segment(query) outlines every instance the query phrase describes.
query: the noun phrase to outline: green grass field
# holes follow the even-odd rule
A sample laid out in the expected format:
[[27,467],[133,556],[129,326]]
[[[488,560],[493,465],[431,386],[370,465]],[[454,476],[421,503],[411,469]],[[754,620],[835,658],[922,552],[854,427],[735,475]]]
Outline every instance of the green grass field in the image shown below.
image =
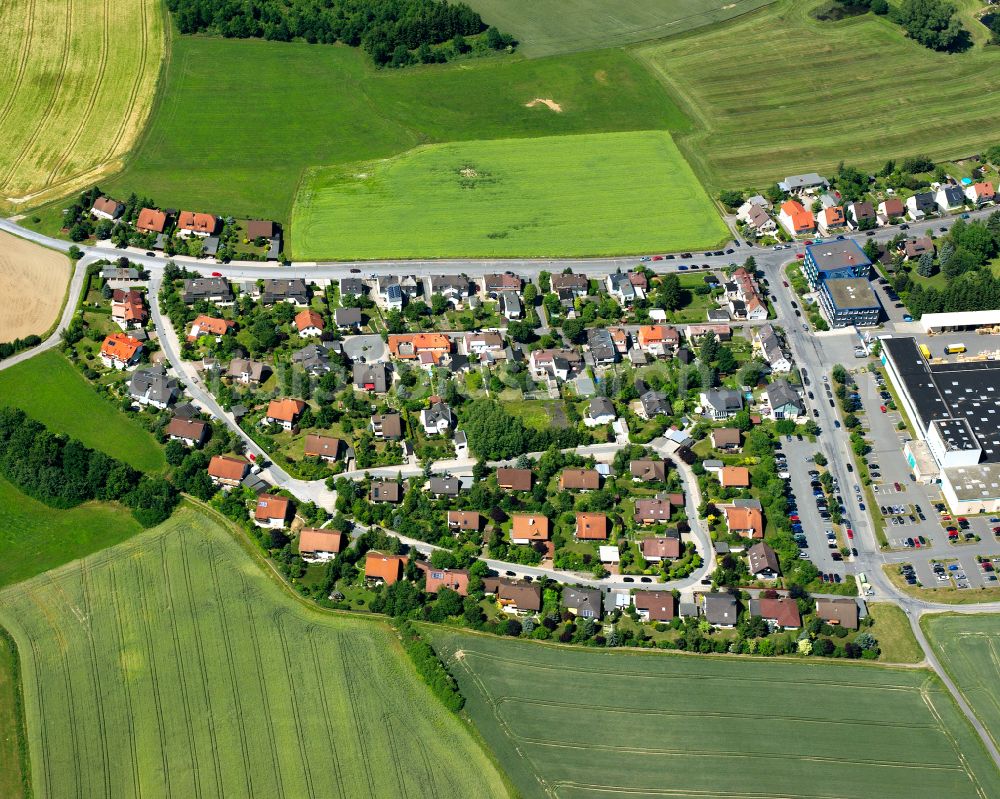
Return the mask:
[[704,0],[674,0],[668,4],[660,0],[634,0],[624,3],[619,0],[470,0],[469,4],[478,11],[488,23],[515,35],[519,42],[518,52],[530,57],[617,46],[670,36],[737,16],[767,4],[774,0],[741,0],[727,4],[709,3]]
[[293,211],[294,257],[302,260],[474,256],[583,256],[715,246],[729,234],[702,187],[666,132],[639,132],[465,142],[428,146],[390,160],[315,169],[304,180]]
[[864,167],[881,166],[885,159],[917,154],[941,158],[977,153],[990,139],[984,136],[995,116],[995,96],[983,78],[1000,70],[1000,49],[979,47],[960,56],[934,52],[907,38],[898,26],[887,20],[869,15],[833,23],[816,21],[808,14],[819,2],[795,3],[785,0],[729,23],[638,48],[635,53],[650,64],[694,122],[695,130],[677,140],[697,172],[713,188],[763,187],[789,174],[810,171],[828,173],[841,160]]
[[108,503],[90,502],[69,510],[53,509],[25,495],[4,479],[0,477],[0,586],[11,584],[30,578],[47,570],[121,542],[143,529],[127,509]]
[[[118,196],[134,191],[152,197],[162,205],[289,221],[297,183],[307,167],[387,157],[429,142],[655,128],[682,130],[688,122],[641,63],[616,50],[529,61],[516,58],[483,59],[433,67],[376,71],[359,48],[176,36],[159,99],[145,133],[123,174],[103,186]],[[563,112],[524,105],[541,96],[562,104]]]
[[27,790],[25,769],[22,763],[22,751],[26,751],[26,744],[23,720],[18,708],[20,685],[16,668],[16,650],[12,640],[5,635],[0,635],[0,795],[8,799],[20,799],[30,795]]
[[881,653],[880,660],[893,663],[919,663],[924,660],[924,654],[912,631],[908,618],[899,606],[890,602],[878,602],[868,604],[868,611],[874,623],[872,631],[878,641]]
[[26,413],[55,431],[68,434],[85,444],[122,460],[143,472],[156,472],[165,469],[164,452],[149,432],[123,414],[109,401],[98,395],[81,374],[58,352],[48,351],[0,372],[0,404],[22,408]]
[[1000,778],[984,748],[939,681],[926,670],[827,662],[789,662],[647,653],[612,653],[511,641],[435,628],[429,631],[439,652],[446,656],[467,699],[466,709],[524,797],[558,796],[562,799],[598,799],[626,795],[696,797],[821,797],[905,799],[916,796],[983,797],[1000,795]]
[[922,629],[937,653],[940,661],[994,741],[1000,743],[1000,615],[982,614],[942,614],[921,617]]
[[198,510],[184,507],[163,525],[128,542],[0,593],[0,621],[16,639],[21,658],[35,796],[316,797],[505,797],[501,776],[458,719],[440,706],[416,673],[389,627],[376,621],[321,613],[306,608],[276,585],[228,533]]

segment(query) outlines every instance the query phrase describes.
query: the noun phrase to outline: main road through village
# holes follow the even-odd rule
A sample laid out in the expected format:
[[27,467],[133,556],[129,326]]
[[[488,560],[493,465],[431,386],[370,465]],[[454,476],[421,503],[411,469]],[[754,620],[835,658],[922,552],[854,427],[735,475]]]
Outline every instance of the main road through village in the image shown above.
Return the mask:
[[[489,273],[508,270],[535,281],[541,271],[558,272],[568,269],[592,276],[632,270],[639,262],[637,255],[611,258],[539,259],[470,259],[295,263],[286,266],[243,262],[218,264],[177,256],[173,261],[204,273],[217,272],[234,281],[295,276],[313,280],[334,280],[354,275],[364,277],[395,274],[463,274],[473,278]],[[191,363],[182,361],[176,333],[158,307],[157,293],[168,258],[132,248],[124,250],[105,245],[80,247],[84,254],[74,271],[66,306],[56,330],[41,345],[0,362],[1,370],[58,345],[78,305],[86,266],[96,260],[124,257],[150,271],[149,297],[153,320],[166,357],[197,405],[229,426],[258,458],[267,456],[210,394]],[[824,350],[831,337],[855,336],[853,329],[818,333],[805,330],[792,305],[794,293],[782,286],[784,266],[794,259],[795,249],[776,250],[732,243],[733,253],[720,256],[698,254],[690,258],[646,262],[647,266],[660,273],[677,272],[679,264],[705,264],[716,270],[753,256],[758,267],[768,279],[778,322],[783,324],[786,340],[800,369],[806,369],[814,382],[829,375],[835,362]],[[865,571],[878,599],[894,602],[903,609],[924,652],[927,665],[938,674],[979,736],[999,769],[1000,755],[996,745],[940,664],[919,625],[919,616],[925,612],[1000,613],[1000,602],[960,605],[931,602],[904,594],[889,581],[880,567],[887,562],[880,550],[870,515],[857,509],[853,514],[858,555],[849,565],[855,573]],[[716,568],[709,534],[695,511],[700,501],[696,479],[689,469],[678,462],[686,489],[688,517],[704,565],[688,578],[669,582],[655,581],[643,587],[691,591]],[[847,433],[834,425],[836,411],[821,399],[813,404],[822,433],[817,439],[839,484],[846,490],[854,481],[844,466],[853,460]],[[618,590],[640,587],[617,576],[597,579],[563,571],[488,560],[489,568],[517,576],[548,577],[564,582]],[[272,463],[263,472],[264,477],[303,501],[313,501],[331,510],[336,496],[322,481],[297,480]],[[11,219],[0,219],[0,229],[50,248],[67,252],[72,244],[28,230]],[[433,472],[470,476],[474,459],[440,461],[431,466]],[[608,461],[625,442],[578,448],[579,452]],[[846,235],[862,244],[869,238],[884,242],[901,232],[896,226],[876,230],[872,237],[860,232]],[[371,474],[417,476],[424,470],[413,465],[366,470]],[[909,236],[951,226],[953,218],[912,225]],[[886,332],[916,331],[912,324],[887,322]],[[426,553],[435,547],[399,536],[404,542]],[[971,213],[972,218],[988,216],[990,209]],[[346,476],[359,480],[365,472],[352,472]]]

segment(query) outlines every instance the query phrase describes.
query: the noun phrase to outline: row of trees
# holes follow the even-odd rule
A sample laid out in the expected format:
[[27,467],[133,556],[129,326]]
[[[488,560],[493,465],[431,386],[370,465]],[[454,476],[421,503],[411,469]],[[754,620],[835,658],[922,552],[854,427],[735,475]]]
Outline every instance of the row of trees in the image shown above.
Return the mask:
[[127,464],[86,446],[77,440],[52,433],[42,424],[30,418],[21,409],[3,408],[0,412],[0,473],[24,493],[52,507],[70,508],[89,500],[119,501],[131,509],[136,519],[145,526],[153,526],[167,519],[179,500],[179,494],[172,484],[163,478],[143,475]]

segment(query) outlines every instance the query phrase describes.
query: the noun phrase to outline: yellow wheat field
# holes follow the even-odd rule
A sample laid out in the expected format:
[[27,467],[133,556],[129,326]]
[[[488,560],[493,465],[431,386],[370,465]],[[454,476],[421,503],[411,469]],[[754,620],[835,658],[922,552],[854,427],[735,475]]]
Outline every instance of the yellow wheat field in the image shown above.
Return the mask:
[[69,260],[62,254],[0,231],[0,299],[0,343],[32,335],[42,335],[51,327],[60,312],[70,276]]
[[144,125],[152,103],[165,46],[164,21],[159,0],[1,0],[0,5],[0,205],[12,210],[27,208],[94,182],[117,168]]

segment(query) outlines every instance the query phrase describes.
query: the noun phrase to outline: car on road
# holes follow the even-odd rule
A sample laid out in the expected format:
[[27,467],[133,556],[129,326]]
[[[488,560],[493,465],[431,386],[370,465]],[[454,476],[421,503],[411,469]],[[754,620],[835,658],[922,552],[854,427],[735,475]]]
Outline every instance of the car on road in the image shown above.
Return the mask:
[[880,410],[883,414],[887,413],[887,406],[885,405],[880,405]]
[[156,256],[155,252],[151,251],[147,251],[146,250],[145,255],[149,257],[156,257]]
[[664,257],[660,255],[656,255],[652,257],[653,262],[654,261],[662,261]]
[[961,216],[962,219],[968,219],[970,218],[970,214],[968,213],[963,213]]
[[803,331],[808,332],[809,329],[807,324],[803,323],[802,326]]
[[686,271],[690,268],[689,267],[685,265],[679,265],[678,270],[682,271]]
[[837,429],[841,428],[841,422],[838,420],[834,420],[834,425]]
[[803,260],[804,258],[804,254],[802,253],[797,253],[796,255],[796,259]]
[[640,582],[645,583],[650,583],[652,582],[652,578],[643,576],[645,577],[640,577]]
[[634,578],[630,577],[624,577],[622,581],[628,583],[632,583],[634,582]]
[[349,270],[351,274],[360,274],[361,270],[357,268],[353,268]]
[[786,281],[782,281],[783,286],[786,288],[790,287],[789,286],[789,283]]
[[222,277],[222,273],[217,271],[213,271],[211,274],[212,277]]
[[650,256],[643,256],[640,258],[640,262],[648,262],[651,260]]

